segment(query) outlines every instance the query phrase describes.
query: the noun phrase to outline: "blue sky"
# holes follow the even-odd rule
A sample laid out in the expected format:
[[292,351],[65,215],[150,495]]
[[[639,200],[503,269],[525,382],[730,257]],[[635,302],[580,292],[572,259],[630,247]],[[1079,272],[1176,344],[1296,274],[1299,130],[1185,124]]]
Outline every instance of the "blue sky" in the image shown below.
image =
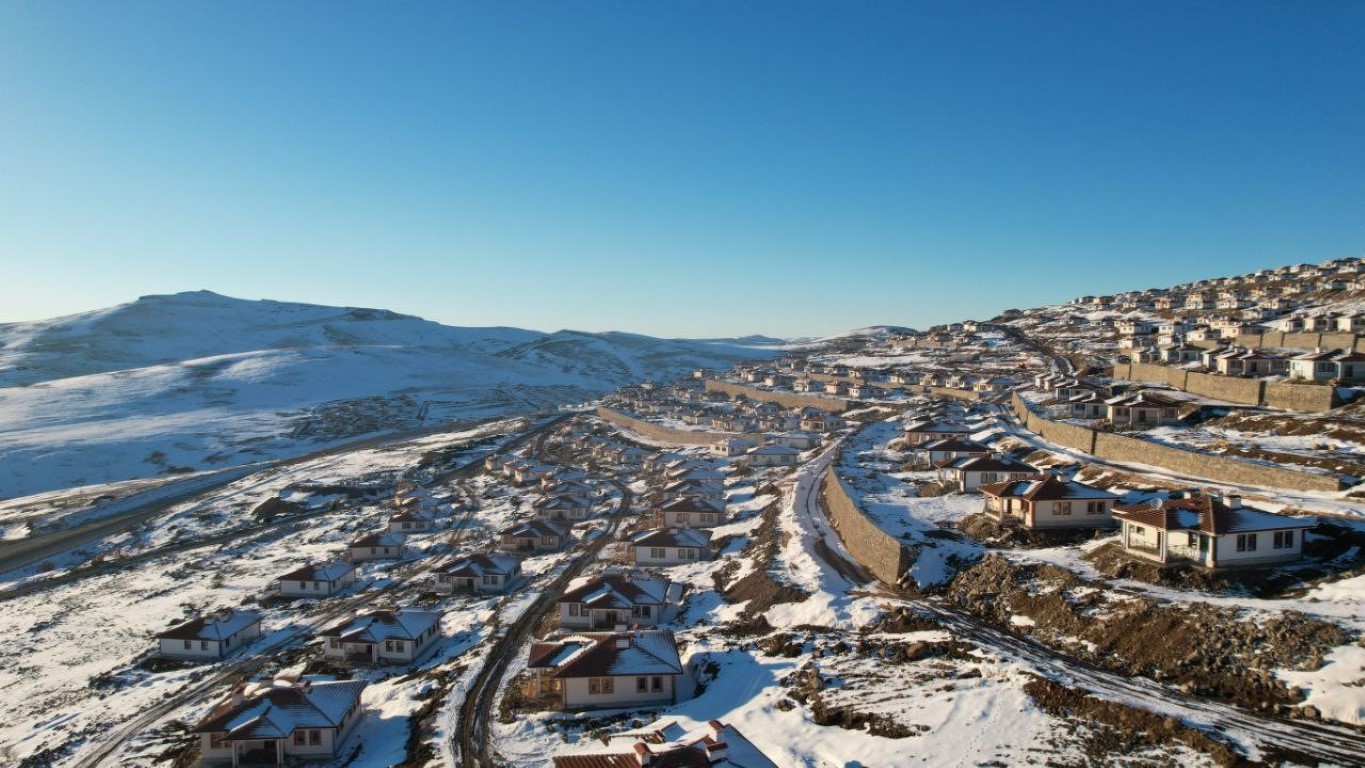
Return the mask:
[[390,308],[452,324],[634,331],[666,336],[817,335],[872,324],[926,325],[1067,299],[1365,252],[1365,2],[774,3],[743,2],[0,3],[0,321],[35,319],[107,306],[148,294],[205,288],[235,296]]

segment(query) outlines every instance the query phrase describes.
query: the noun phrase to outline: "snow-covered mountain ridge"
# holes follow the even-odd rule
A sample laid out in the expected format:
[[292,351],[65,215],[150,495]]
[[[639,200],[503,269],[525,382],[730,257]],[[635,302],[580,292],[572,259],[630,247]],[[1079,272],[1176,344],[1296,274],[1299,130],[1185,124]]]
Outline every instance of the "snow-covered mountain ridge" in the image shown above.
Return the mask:
[[737,345],[662,339],[624,333],[541,332],[507,327],[475,328],[454,327],[385,310],[237,299],[200,291],[147,297],[112,308],[36,322],[0,324],[0,499],[68,486],[152,476],[169,470],[215,467],[289,455],[346,437],[589,400],[624,384],[651,378],[672,379],[696,367],[726,368],[738,360],[767,357],[776,353]]

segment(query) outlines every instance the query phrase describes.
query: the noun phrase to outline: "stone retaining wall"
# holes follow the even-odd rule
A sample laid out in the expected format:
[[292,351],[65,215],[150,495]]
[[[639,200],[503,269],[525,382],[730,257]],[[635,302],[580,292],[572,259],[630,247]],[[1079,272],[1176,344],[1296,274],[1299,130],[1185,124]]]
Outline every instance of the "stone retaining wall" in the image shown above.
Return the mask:
[[822,478],[821,499],[833,525],[847,549],[857,561],[883,583],[894,586],[914,562],[913,555],[894,537],[884,531],[860,509],[838,475],[832,463]]

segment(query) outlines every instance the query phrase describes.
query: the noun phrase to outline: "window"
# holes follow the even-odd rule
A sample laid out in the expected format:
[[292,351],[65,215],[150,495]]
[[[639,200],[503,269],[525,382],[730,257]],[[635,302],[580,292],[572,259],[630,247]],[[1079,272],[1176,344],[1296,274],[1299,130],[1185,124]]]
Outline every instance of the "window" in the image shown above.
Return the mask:
[[1071,503],[1072,502],[1066,501],[1054,503],[1054,514],[1060,516],[1068,516],[1072,514]]
[[589,694],[610,694],[614,693],[614,679],[609,677],[599,678],[594,677],[588,679],[588,688]]
[[1194,532],[1187,533],[1187,546],[1192,547],[1198,546],[1199,540],[1198,534]]
[[682,512],[677,514],[677,521],[681,524],[685,524],[690,522],[690,513]]
[[1102,501],[1089,501],[1087,504],[1087,514],[1091,515],[1104,514],[1105,510],[1105,503]]
[[200,642],[200,650],[204,650],[204,651],[208,650],[208,641],[202,640]]
[[183,645],[185,650],[192,650],[192,641],[188,640],[184,640]]
[[308,583],[305,581],[300,581],[299,584],[299,589],[302,590],[306,590],[308,587]]
[[1238,534],[1236,540],[1236,551],[1240,552],[1247,551],[1255,551],[1257,548],[1256,534]]
[[664,559],[666,556],[665,548],[659,547],[652,547],[650,550],[650,557],[653,559]]
[[655,692],[661,692],[663,689],[662,680],[662,676],[653,676],[651,681],[652,685],[652,690]]
[[680,555],[682,559],[697,559],[696,550],[693,548],[682,548],[680,551]]
[[1272,548],[1277,549],[1292,549],[1294,546],[1294,531],[1280,531],[1273,534]]
[[644,676],[640,676],[636,678],[637,689],[637,693],[643,693],[647,691],[648,687],[648,679]]
[[317,729],[310,729],[308,733],[309,744],[313,746],[317,746],[321,744],[321,730]]
[[209,741],[209,749],[220,749],[224,748],[225,733],[221,732],[215,732],[210,734]]
[[568,603],[568,615],[572,617],[580,616],[580,604],[576,603]]
[[306,744],[307,732],[303,730],[294,730],[292,737],[292,741],[294,745],[299,746]]
[[609,677],[602,679],[602,690],[603,694],[614,694],[614,679]]
[[1141,536],[1145,536],[1145,528],[1137,525],[1131,526],[1131,530],[1134,535]]
[[495,585],[500,581],[500,576],[496,574],[483,574],[482,579],[483,583],[487,585]]
[[330,647],[335,649],[336,648],[340,648],[342,645],[342,640],[338,637],[334,637],[330,639]]

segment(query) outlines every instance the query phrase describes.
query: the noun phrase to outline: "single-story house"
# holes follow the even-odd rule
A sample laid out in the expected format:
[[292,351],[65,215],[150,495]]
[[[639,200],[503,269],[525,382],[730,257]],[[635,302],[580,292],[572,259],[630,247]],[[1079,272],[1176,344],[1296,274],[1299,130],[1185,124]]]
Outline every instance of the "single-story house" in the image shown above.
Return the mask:
[[983,485],[978,488],[986,498],[984,512],[1003,524],[1020,525],[1027,528],[1048,528],[1105,527],[1112,525],[1112,510],[1120,496],[1071,480],[1065,480],[1053,473],[1045,473],[1028,478]]
[[261,617],[260,612],[228,608],[195,618],[155,635],[159,643],[158,656],[187,659],[221,659],[238,650],[251,641],[261,636]]
[[915,421],[905,425],[903,429],[905,441],[911,446],[917,446],[935,440],[939,440],[952,437],[965,437],[971,433],[972,429],[960,423],[944,421]]
[[579,496],[557,494],[539,496],[532,501],[532,508],[537,519],[544,521],[562,522],[573,521],[583,521],[589,519],[592,515],[592,503]]
[[992,452],[987,446],[968,439],[957,437],[950,437],[922,443],[916,446],[916,451],[921,461],[930,466],[934,466],[941,462],[971,456],[988,456]]
[[769,444],[756,447],[748,451],[741,457],[741,461],[753,467],[795,466],[799,462],[800,452],[794,448],[777,444]]
[[648,565],[661,566],[683,564],[712,559],[713,553],[711,546],[711,532],[703,529],[687,528],[683,529],[657,529],[638,532],[629,538],[633,562],[637,565]]
[[388,525],[388,532],[396,534],[407,534],[431,531],[435,524],[431,519],[414,510],[404,510],[391,515]]
[[283,765],[289,758],[333,758],[341,754],[341,747],[362,716],[361,695],[367,683],[361,680],[337,681],[318,681],[281,678],[272,681],[241,683],[190,731],[199,736],[202,761],[209,764]]
[[726,497],[724,485],[717,481],[684,479],[666,484],[661,491],[664,498],[682,498],[687,497],[706,500],[723,502]]
[[610,573],[599,576],[577,579],[558,600],[559,622],[561,627],[570,629],[615,630],[620,626],[637,627],[655,627],[662,621],[666,607],[680,601],[682,586],[663,577],[618,573]]
[[588,709],[612,709],[645,706],[669,705],[677,703],[677,683],[684,670],[672,632],[654,629],[619,633],[585,633],[573,634],[532,644],[527,665],[533,676],[530,686],[533,698],[551,698],[557,707],[565,710]]
[[657,522],[664,528],[674,528],[713,527],[726,522],[725,502],[692,497],[678,497],[663,502],[655,509]]
[[642,729],[609,735],[600,740],[582,739],[567,752],[553,756],[553,768],[640,768],[645,765],[659,768],[777,768],[777,764],[766,756],[735,728],[711,719],[705,726],[688,732],[675,722],[663,722]]
[[404,553],[403,539],[400,535],[372,533],[361,536],[353,541],[348,546],[347,557],[354,562],[382,559],[400,559]]
[[1280,564],[1297,561],[1302,557],[1303,532],[1318,525],[1314,518],[1284,516],[1242,505],[1240,497],[1186,493],[1167,499],[1158,499],[1115,510],[1114,517],[1122,525],[1121,538],[1125,553],[1162,563],[1183,562],[1196,564],[1209,569]]
[[440,633],[440,624],[443,612],[404,608],[373,610],[363,613],[319,633],[323,641],[324,658],[363,664],[406,664],[417,660],[433,645]]
[[435,569],[434,574],[434,586],[436,590],[449,593],[466,592],[489,594],[502,594],[517,580],[521,573],[520,560],[512,555],[493,553],[475,553],[458,558]]
[[1116,427],[1150,427],[1171,425],[1180,422],[1179,410],[1184,403],[1153,391],[1145,390],[1131,394],[1125,394],[1106,400],[1107,411],[1106,419]]
[[505,550],[523,552],[557,552],[565,548],[571,539],[568,528],[557,524],[533,519],[502,531],[500,548]]
[[330,561],[321,564],[304,566],[277,578],[274,582],[280,595],[292,597],[320,597],[333,595],[355,584],[355,567],[349,563],[342,561]]
[[964,492],[976,491],[983,485],[1022,479],[1038,474],[1038,469],[1021,461],[1005,456],[985,455],[987,456],[967,456],[943,461],[938,464],[937,476],[941,485]]

